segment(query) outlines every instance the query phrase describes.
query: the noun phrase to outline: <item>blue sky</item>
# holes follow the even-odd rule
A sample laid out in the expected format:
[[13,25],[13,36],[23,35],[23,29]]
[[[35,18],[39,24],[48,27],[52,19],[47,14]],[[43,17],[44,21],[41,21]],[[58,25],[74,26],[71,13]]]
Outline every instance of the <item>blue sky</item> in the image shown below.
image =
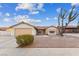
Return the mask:
[[[13,25],[22,21],[24,21],[28,23],[32,24],[36,26],[48,26],[52,25],[56,26],[57,24],[57,18],[60,8],[63,8],[67,10],[68,12],[72,6],[72,5],[76,5],[77,7],[76,8],[78,11],[79,13],[79,5],[78,7],[79,4],[64,3],[47,3],[35,4],[29,3],[31,4],[23,3],[1,3],[0,6],[0,26],[9,26]],[[72,22],[69,24],[75,26],[77,24],[79,17]]]

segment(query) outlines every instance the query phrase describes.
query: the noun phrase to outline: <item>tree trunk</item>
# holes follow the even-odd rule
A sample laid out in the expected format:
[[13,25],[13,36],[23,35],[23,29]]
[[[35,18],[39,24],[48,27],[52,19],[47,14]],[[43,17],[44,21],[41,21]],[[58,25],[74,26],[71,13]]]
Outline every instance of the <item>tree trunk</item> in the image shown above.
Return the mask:
[[60,20],[58,15],[58,35],[60,35],[60,29],[61,31],[60,26]]
[[62,21],[61,26],[61,30],[60,35],[63,36],[63,27],[64,29],[63,22],[63,18],[62,20],[61,23]]
[[67,27],[70,22],[66,23],[66,24],[63,28],[63,34],[65,31],[66,26]]

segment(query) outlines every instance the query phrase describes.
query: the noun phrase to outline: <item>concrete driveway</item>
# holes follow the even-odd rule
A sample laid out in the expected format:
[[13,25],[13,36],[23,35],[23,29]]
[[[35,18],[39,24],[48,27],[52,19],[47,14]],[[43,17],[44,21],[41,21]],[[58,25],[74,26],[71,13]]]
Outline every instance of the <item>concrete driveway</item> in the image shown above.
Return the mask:
[[14,37],[15,36],[0,36],[0,48],[12,48],[17,47],[16,40]]

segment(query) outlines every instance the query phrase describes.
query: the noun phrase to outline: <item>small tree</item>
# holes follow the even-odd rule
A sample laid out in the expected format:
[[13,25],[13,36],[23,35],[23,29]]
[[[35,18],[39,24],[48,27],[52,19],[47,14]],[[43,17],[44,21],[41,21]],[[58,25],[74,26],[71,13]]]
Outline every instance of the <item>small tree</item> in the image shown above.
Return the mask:
[[[77,11],[74,11],[75,8],[75,6],[72,7],[69,13],[67,14],[67,11],[64,9],[61,8],[59,16],[58,16],[58,30],[59,30],[59,33],[62,37],[66,27],[68,26],[68,24],[77,18],[79,14],[78,13]],[[65,19],[67,19],[68,21],[66,22],[66,24],[64,22]],[[66,16],[67,15],[67,16]],[[61,24],[61,25],[60,24]]]

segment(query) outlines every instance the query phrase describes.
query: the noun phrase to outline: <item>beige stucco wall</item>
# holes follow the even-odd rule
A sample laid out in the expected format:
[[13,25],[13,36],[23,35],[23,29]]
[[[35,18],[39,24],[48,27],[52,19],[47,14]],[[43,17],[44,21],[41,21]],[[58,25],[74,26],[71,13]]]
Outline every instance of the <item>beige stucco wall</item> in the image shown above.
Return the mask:
[[17,37],[19,35],[30,34],[31,36],[32,32],[32,29],[30,28],[19,28],[15,29],[15,33]]
[[[57,28],[54,27],[50,27],[46,29],[46,34],[50,35],[51,34],[57,34],[58,32]],[[50,33],[49,31],[56,31],[54,33]]]
[[[19,25],[12,27],[15,29],[20,28],[24,29],[22,28],[26,29],[28,28],[32,29],[32,35],[36,35],[36,29],[34,27],[27,24],[19,24]],[[28,29],[28,31],[29,31],[29,30]]]

